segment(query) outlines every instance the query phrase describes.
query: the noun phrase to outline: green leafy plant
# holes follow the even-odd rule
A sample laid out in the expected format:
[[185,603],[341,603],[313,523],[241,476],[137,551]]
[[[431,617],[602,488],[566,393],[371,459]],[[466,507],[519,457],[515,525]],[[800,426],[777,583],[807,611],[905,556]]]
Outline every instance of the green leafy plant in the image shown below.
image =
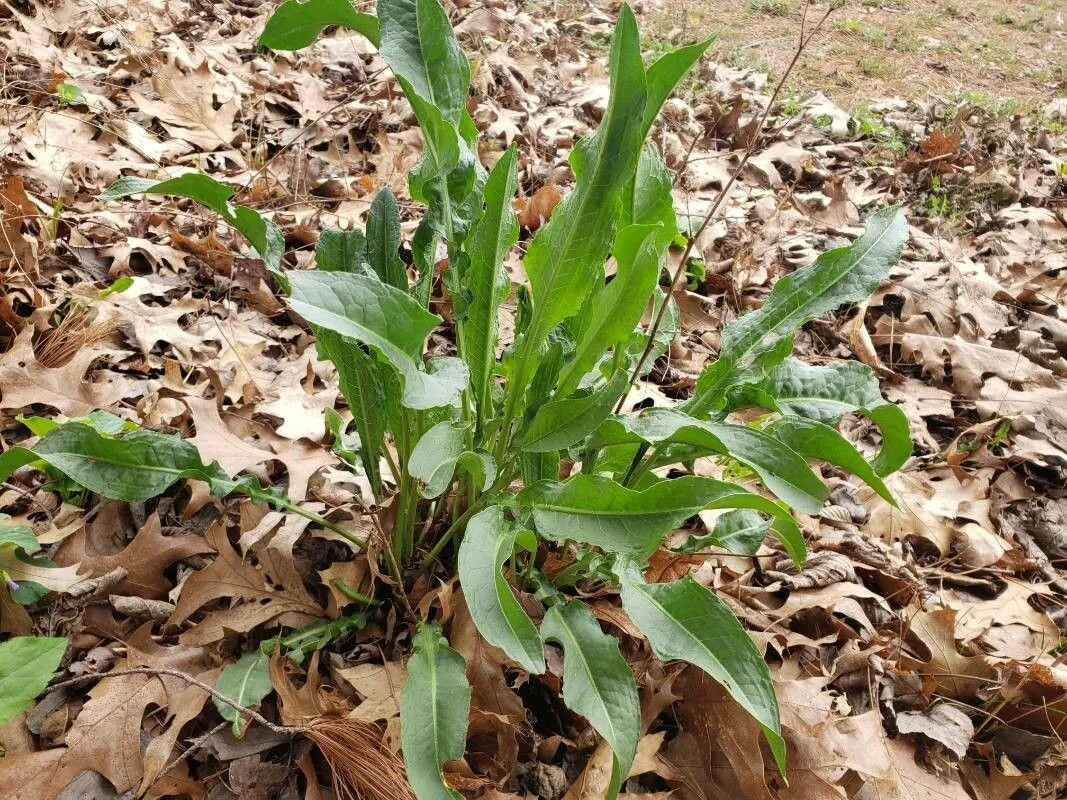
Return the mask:
[[67,647],[67,639],[55,637],[14,637],[0,645],[0,725],[5,724],[26,709],[45,687],[62,659]]
[[[641,722],[635,679],[614,637],[604,632],[586,604],[564,593],[587,582],[618,586],[623,608],[661,659],[689,661],[715,679],[758,721],[780,770],[785,770],[785,749],[771,677],[761,653],[724,602],[691,578],[667,584],[647,583],[643,567],[674,530],[704,509],[725,510],[710,539],[750,553],[771,533],[798,564],[805,558],[804,536],[788,508],[817,514],[828,492],[808,460],[826,461],[854,473],[891,501],[882,479],[910,455],[906,418],[882,398],[872,371],[857,363],[810,367],[790,357],[794,331],[811,319],[870,294],[900,255],[908,228],[896,207],[873,214],[862,237],[778,282],[762,307],[725,327],[719,357],[701,376],[692,399],[675,409],[651,408],[634,415],[613,411],[673,336],[671,299],[657,287],[668,249],[679,237],[669,174],[655,146],[646,141],[661,106],[711,41],[669,51],[645,66],[633,12],[623,5],[610,46],[610,100],[597,132],[579,142],[570,157],[574,187],[526,248],[514,342],[502,343],[498,318],[511,289],[502,263],[520,235],[511,203],[518,186],[518,151],[512,145],[487,172],[479,161],[478,133],[466,109],[470,69],[438,0],[379,0],[375,19],[340,2],[287,0],[269,21],[261,43],[284,50],[306,46],[325,25],[342,24],[377,42],[423,129],[423,158],[410,174],[409,194],[426,208],[410,243],[411,264],[402,261],[398,205],[384,189],[371,206],[364,230],[323,231],[312,270],[284,270],[282,232],[251,208],[231,205],[232,189],[195,172],[161,182],[125,177],[107,191],[106,200],[143,193],[187,196],[213,209],[245,236],[276,276],[290,309],[312,328],[321,356],[334,362],[357,435],[349,435],[337,417],[329,421],[337,452],[365,472],[378,504],[391,506],[378,550],[398,587],[420,568],[458,576],[480,635],[529,673],[544,673],[546,642],[563,649],[563,701],[591,724],[615,752],[609,797],[616,795],[635,755]],[[45,430],[37,444],[0,455],[0,476],[36,462],[105,497],[144,502],[182,479],[206,480],[216,498],[237,492],[305,516],[366,547],[361,537],[289,500],[282,492],[204,464],[192,444],[154,431],[97,429],[81,420]],[[409,779],[419,799],[460,796],[445,785],[441,764],[463,755],[470,693],[463,661],[436,622],[419,622],[401,705],[402,743]],[[442,284],[452,303],[456,354],[426,359],[426,341],[444,322],[427,307],[438,276],[438,244],[448,252]],[[882,433],[882,450],[869,461],[832,427],[848,412],[867,415]],[[263,652],[249,654],[223,674],[249,703],[263,698]],[[740,465],[738,482],[694,474],[690,465],[706,455]],[[760,407],[771,415],[761,428],[735,424],[730,413]],[[516,597],[516,590],[532,592],[547,607],[539,623]],[[543,573],[550,550],[564,571]],[[651,303],[655,312],[656,325],[640,323]]]

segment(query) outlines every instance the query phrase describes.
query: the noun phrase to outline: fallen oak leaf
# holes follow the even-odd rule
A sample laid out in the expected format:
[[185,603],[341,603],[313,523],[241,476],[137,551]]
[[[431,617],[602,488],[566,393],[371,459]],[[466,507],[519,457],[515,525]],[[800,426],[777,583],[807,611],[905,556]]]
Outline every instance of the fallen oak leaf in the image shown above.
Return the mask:
[[272,588],[267,585],[267,577],[275,578],[242,559],[229,543],[224,522],[212,526],[205,535],[208,543],[219,553],[209,566],[191,575],[185,582],[169,624],[180,624],[206,604],[222,598],[232,598],[246,601],[223,610],[209,613],[201,621],[180,636],[183,645],[202,645],[221,640],[228,631],[247,632],[284,614],[287,622],[296,626],[304,625],[324,616],[324,611],[307,593],[294,569],[288,570],[284,576],[285,583]]
[[103,575],[118,567],[123,567],[127,573],[126,577],[110,589],[116,594],[127,594],[150,600],[163,600],[173,586],[163,573],[172,564],[190,556],[214,552],[212,546],[201,536],[189,533],[165,536],[157,513],[153,513],[146,521],[132,541],[121,551],[111,554],[87,553],[88,540],[84,532],[67,540],[57,555],[60,562],[79,562],[94,575]]

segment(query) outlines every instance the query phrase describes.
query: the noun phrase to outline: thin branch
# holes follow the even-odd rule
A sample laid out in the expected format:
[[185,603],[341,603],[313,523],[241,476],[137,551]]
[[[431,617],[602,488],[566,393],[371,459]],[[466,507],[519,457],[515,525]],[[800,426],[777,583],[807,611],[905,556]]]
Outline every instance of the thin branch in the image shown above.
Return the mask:
[[708,211],[696,232],[689,237],[681,258],[670,282],[669,288],[648,332],[646,345],[630,377],[627,388],[614,409],[615,414],[620,413],[629,394],[641,373],[655,345],[655,337],[662,324],[667,307],[677,288],[696,243],[715,218],[716,213],[727,197],[755,151],[769,116],[785,84],[802,54],[819,31],[829,16],[839,6],[835,3],[830,6],[806,37],[802,26],[799,44],[789,64],[776,86],[738,165]]
[[178,678],[205,691],[217,700],[232,708],[275,733],[286,735],[295,735],[302,732],[300,728],[278,725],[269,721],[256,711],[241,705],[193,675],[169,668],[134,667],[102,673],[79,676],[59,682],[48,687],[49,691],[61,689],[95,680],[139,674],[157,677],[168,676]]

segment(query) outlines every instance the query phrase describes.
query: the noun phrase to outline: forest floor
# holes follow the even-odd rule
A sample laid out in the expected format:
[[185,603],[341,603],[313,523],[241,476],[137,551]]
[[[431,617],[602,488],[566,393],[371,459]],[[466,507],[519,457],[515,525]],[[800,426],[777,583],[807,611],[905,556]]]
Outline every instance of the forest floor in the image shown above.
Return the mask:
[[[795,351],[813,364],[858,359],[879,373],[884,395],[908,414],[915,455],[890,482],[898,508],[826,469],[835,490],[820,516],[800,516],[812,556],[798,572],[769,541],[757,556],[658,553],[653,565],[662,578],[692,573],[731,604],[771,663],[789,749],[788,783],[779,776],[753,722],[701,673],[655,662],[639,634],[619,621],[614,596],[598,596],[592,606],[637,666],[648,725],[624,794],[686,798],[1050,800],[1067,792],[1067,669],[1061,656],[1067,624],[1067,32],[1058,3],[859,0],[833,12],[780,95],[740,181],[696,248],[701,264],[679,295],[681,335],[628,404],[672,405],[689,395],[726,322],[761,304],[775,280],[856,237],[872,210],[903,203],[911,230],[904,257],[870,301],[804,326]],[[406,199],[406,174],[419,157],[421,138],[379,56],[358,35],[334,31],[305,53],[273,54],[254,47],[268,10],[246,0],[8,0],[0,11],[0,339],[0,451],[29,439],[28,416],[73,418],[104,409],[143,426],[182,434],[233,474],[248,470],[357,531],[367,531],[366,486],[330,448],[324,410],[345,411],[332,365],[319,359],[306,327],[286,314],[258,258],[206,211],[175,200],[100,202],[101,191],[122,175],[162,178],[193,167],[211,174],[285,229],[288,268],[309,266],[319,230],[361,222],[380,186]],[[195,483],[142,505],[91,498],[25,467],[0,489],[1,525],[30,525],[49,564],[28,564],[0,537],[0,569],[49,593],[27,598],[0,582],[0,634],[69,636],[63,678],[134,666],[182,670],[207,682],[278,632],[355,608],[336,581],[368,593],[378,578],[366,559],[299,518],[232,500],[220,504]],[[236,739],[205,691],[172,678],[127,674],[50,692],[0,731],[0,797],[21,800],[174,796],[218,799],[331,798],[329,769],[309,745],[257,725]],[[603,111],[614,9],[571,0],[495,0],[448,6],[473,64],[472,118],[496,147],[518,140],[525,240],[572,180],[565,156]],[[651,57],[675,43],[720,31],[714,50],[667,107],[652,136],[675,174],[679,215],[697,219],[723,189],[770,101],[768,74],[781,75],[795,50],[803,8],[799,0],[648,0],[636,4]],[[562,710],[558,670],[532,679],[479,639],[457,587],[426,573],[407,589],[413,605],[445,622],[472,675],[474,713],[466,757],[449,765],[448,781],[470,797],[592,800],[605,756],[589,726]],[[389,747],[398,748],[398,697],[411,637],[392,606],[332,640],[313,663],[347,714],[379,726]],[[874,444],[871,425],[857,416],[841,429],[863,446]],[[404,201],[404,233],[411,234],[420,209]],[[268,694],[259,710],[275,720],[280,701]],[[808,9],[809,26],[827,7]]]

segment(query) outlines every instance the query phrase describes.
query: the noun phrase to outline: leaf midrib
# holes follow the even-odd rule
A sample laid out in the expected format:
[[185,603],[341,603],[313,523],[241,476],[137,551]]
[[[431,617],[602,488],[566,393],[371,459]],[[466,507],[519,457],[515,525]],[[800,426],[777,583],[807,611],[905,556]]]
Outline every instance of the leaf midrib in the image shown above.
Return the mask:
[[604,736],[614,748],[617,737],[617,732],[610,714],[607,703],[603,700],[597,684],[593,676],[594,674],[582,648],[563,614],[560,612],[556,614],[561,627],[570,640],[572,647],[567,649],[566,657],[576,654],[594,690],[593,694],[601,706],[607,727],[610,731],[612,737]]

